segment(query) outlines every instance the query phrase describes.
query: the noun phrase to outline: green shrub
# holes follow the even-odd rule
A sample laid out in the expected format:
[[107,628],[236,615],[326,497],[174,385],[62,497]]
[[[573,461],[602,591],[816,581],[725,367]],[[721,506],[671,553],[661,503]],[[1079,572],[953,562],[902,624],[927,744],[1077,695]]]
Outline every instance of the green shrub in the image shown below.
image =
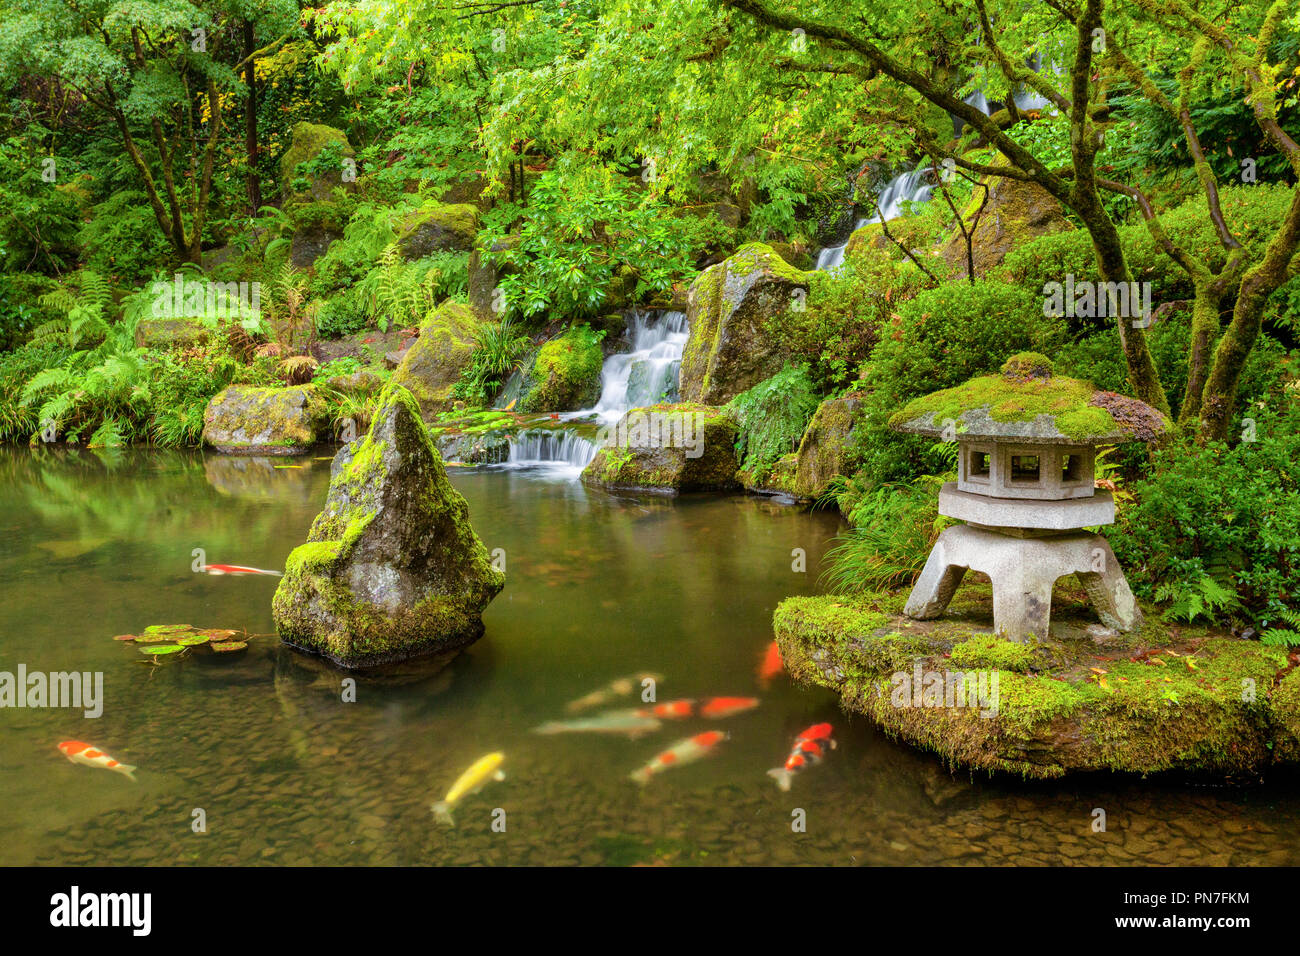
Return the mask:
[[12,352],[0,355],[0,443],[25,441],[38,430],[39,422],[36,408],[22,402],[22,391],[28,380],[44,369],[56,367],[68,357],[70,351],[58,342],[48,341],[43,343],[24,345]]
[[797,449],[801,437],[819,404],[819,400],[805,365],[787,365],[782,371],[733,398],[728,406],[735,414],[740,424],[736,445],[737,454],[743,468],[752,473],[757,480],[763,480],[780,457]]
[[1244,440],[1231,447],[1222,443],[1174,445],[1156,454],[1154,475],[1129,486],[1137,501],[1121,511],[1111,541],[1137,593],[1173,601],[1177,616],[1226,620],[1237,604],[1263,627],[1279,619],[1282,608],[1300,606],[1300,402],[1291,389],[1282,389],[1249,408],[1255,441]]
[[1008,356],[1027,350],[1054,356],[1059,351],[1067,333],[1061,322],[1043,316],[1040,295],[1023,288],[988,279],[972,283],[949,283],[923,291],[901,305],[881,329],[881,340],[862,369],[866,392],[859,427],[855,429],[852,452],[862,463],[862,471],[869,484],[909,479],[934,470],[941,465],[923,437],[899,434],[887,428],[888,417],[912,398],[963,383],[972,377],[996,372]]
[[90,220],[77,232],[77,243],[84,251],[84,268],[106,276],[114,276],[121,282],[133,284],[150,276],[172,258],[171,248],[162,233],[145,194],[135,190],[122,190],[112,194],[109,198],[93,207]]
[[212,348],[150,354],[150,391],[152,414],[147,427],[148,436],[152,442],[163,447],[196,446],[200,444],[206,408],[212,397],[244,372],[245,379],[250,375],[232,356]]

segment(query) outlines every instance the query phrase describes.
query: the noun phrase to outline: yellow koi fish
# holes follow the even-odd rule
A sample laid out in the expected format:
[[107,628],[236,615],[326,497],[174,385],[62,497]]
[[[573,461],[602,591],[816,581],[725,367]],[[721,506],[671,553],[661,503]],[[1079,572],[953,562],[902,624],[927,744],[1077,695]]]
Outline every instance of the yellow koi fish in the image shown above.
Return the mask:
[[505,759],[503,752],[493,752],[480,758],[455,781],[443,800],[433,804],[431,808],[438,822],[455,826],[451,811],[463,797],[476,793],[491,780],[501,781],[505,779],[505,773],[499,768]]

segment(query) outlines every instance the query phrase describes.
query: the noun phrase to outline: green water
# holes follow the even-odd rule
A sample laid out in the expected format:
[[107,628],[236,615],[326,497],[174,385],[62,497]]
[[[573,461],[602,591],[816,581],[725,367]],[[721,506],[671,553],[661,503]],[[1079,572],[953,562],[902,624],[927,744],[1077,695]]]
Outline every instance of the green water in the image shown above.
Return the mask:
[[[106,692],[102,718],[56,709],[0,709],[0,864],[689,864],[1146,863],[1295,864],[1300,788],[1284,780],[1244,791],[1097,779],[1047,786],[948,774],[935,760],[889,740],[859,719],[849,722],[828,694],[794,688],[783,679],[761,689],[755,673],[779,599],[817,591],[817,571],[838,519],[743,496],[690,496],[676,501],[587,491],[576,482],[516,471],[449,469],[486,547],[505,550],[507,587],[485,612],[486,637],[438,674],[419,666],[358,680],[356,702],[343,702],[342,674],[281,647],[269,634],[275,577],[213,577],[191,571],[196,548],[211,562],[277,568],[305,534],[326,493],[329,461],[276,462],[146,451],[117,454],[0,448],[0,671],[103,671]],[[564,715],[564,704],[630,672],[660,672],[659,698],[761,695],[759,709],[718,722],[676,721],[643,739],[531,735],[529,728]],[[237,658],[194,657],[155,668],[111,636],[168,622],[263,633]],[[764,772],[782,762],[796,732],[823,719],[834,723],[840,747],[781,794]],[[709,760],[671,770],[638,789],[626,775],[680,737],[714,726],[732,733]],[[436,826],[428,808],[477,757],[504,750],[506,779],[461,802],[455,829]],[[86,741],[138,768],[139,783],[65,760],[55,745],[66,738]],[[806,551],[807,573],[792,570],[794,548]],[[1107,832],[1091,830],[1097,807],[1107,812]],[[195,809],[204,811],[207,832],[194,832]]]

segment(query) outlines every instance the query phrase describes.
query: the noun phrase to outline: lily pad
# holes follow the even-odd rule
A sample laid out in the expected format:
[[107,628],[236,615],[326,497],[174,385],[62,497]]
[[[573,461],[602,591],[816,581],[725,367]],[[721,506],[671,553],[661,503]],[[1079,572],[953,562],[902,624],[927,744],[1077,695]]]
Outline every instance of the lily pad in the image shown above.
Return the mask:
[[152,655],[164,655],[176,653],[186,650],[186,647],[180,644],[157,644],[138,648],[142,653]]
[[127,634],[123,634],[121,635],[117,635],[113,637],[113,641],[126,642],[133,642],[138,640],[137,635]]
[[146,628],[140,639],[156,636],[166,639],[173,639],[192,632],[196,629],[190,625],[174,624],[176,625],[153,625]]
[[241,651],[247,648],[247,642],[243,641],[226,641],[222,642],[214,642],[209,644],[210,648],[216,652],[232,652]]
[[212,641],[224,641],[233,638],[238,632],[231,629],[204,629],[196,632],[196,636],[202,636]]
[[160,644],[175,640],[175,635],[161,634],[146,634],[136,637],[136,643],[141,644]]
[[176,643],[185,647],[202,645],[208,643],[210,639],[208,635],[201,633],[189,635],[177,639]]

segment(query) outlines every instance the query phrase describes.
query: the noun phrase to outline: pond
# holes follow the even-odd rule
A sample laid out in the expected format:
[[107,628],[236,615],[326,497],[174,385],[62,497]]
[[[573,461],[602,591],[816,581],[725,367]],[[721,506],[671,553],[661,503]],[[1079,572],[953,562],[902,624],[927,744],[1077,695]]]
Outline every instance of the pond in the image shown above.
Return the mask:
[[[1098,778],[1047,785],[956,774],[840,712],[832,695],[792,687],[783,676],[762,687],[757,672],[781,598],[818,592],[818,570],[839,518],[747,496],[638,497],[587,491],[566,470],[448,468],[486,548],[504,551],[508,585],[485,613],[486,636],[439,673],[419,666],[357,679],[355,702],[344,702],[343,674],[280,646],[270,632],[275,578],[194,573],[195,548],[210,562],[280,569],[325,499],[330,448],[311,458],[276,461],[141,450],[118,453],[0,448],[0,671],[102,671],[104,714],[92,720],[71,709],[0,709],[0,864],[897,864],[1296,864],[1300,853],[1283,835],[1300,824],[1300,788],[1288,780],[1238,790]],[[656,672],[658,700],[754,695],[759,707],[718,721],[681,719],[637,740],[600,734],[536,735],[530,729],[569,716],[564,705],[625,675]],[[111,637],[171,622],[257,633],[246,652],[149,663],[136,649]],[[782,793],[765,771],[782,763],[797,732],[820,720],[833,722],[839,747]],[[436,824],[429,807],[478,756],[503,750],[507,777],[460,802],[454,828]],[[664,772],[638,788],[628,774],[681,738],[713,727],[731,733],[709,758]],[[87,741],[137,768],[138,781],[66,761],[55,745],[69,739]],[[1096,807],[1106,812],[1106,832],[1093,832]]]

